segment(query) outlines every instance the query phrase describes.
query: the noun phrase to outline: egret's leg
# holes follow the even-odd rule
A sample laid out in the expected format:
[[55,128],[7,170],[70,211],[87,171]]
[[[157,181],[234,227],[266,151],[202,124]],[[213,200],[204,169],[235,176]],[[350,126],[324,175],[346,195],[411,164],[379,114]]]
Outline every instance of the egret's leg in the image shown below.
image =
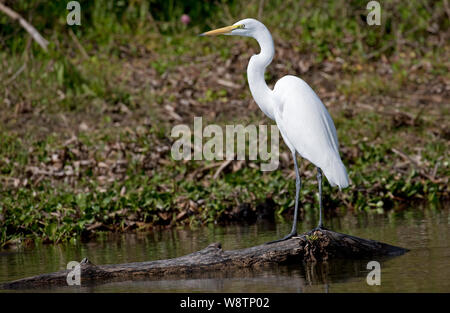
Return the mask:
[[293,155],[294,163],[296,178],[296,188],[295,203],[294,216],[292,228],[290,235],[297,235],[297,228],[298,214],[299,198],[299,194],[301,187],[301,180],[298,167],[296,154],[294,151]]
[[323,227],[322,214],[322,209],[323,211],[322,204],[322,172],[320,168],[318,166],[317,168],[317,176],[319,192],[319,223],[317,228],[320,229]]
[[295,170],[296,178],[296,188],[295,205],[293,223],[291,232],[286,236],[281,239],[269,242],[267,244],[283,241],[292,238],[292,237],[297,235],[297,228],[298,212],[299,198],[299,194],[301,187],[301,180],[298,167],[297,161],[296,152],[293,152],[293,157]]

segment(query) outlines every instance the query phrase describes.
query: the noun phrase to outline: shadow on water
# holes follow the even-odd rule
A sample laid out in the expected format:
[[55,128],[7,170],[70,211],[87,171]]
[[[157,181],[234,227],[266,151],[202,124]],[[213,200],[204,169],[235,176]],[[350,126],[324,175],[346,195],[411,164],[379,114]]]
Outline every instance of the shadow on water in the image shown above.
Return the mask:
[[[326,263],[263,266],[259,268],[212,272],[171,277],[167,276],[151,280],[111,281],[98,285],[89,285],[75,286],[38,290],[42,292],[241,292],[426,292],[450,292],[450,285],[446,277],[450,277],[450,216],[448,207],[441,210],[427,209],[381,215],[356,216],[351,214],[329,220],[328,225],[331,229],[364,238],[372,239],[410,249],[410,253],[394,258],[381,258],[375,259],[381,264],[381,286],[369,286],[366,281],[367,276],[370,271],[367,267],[369,260],[333,260]],[[259,223],[248,226],[231,225],[226,227],[210,226],[196,230],[176,229],[147,233],[137,233],[122,235],[105,235],[96,241],[83,244],[39,245],[32,249],[0,252],[0,282],[9,281],[29,276],[63,270],[69,261],[87,257],[95,264],[113,264],[145,261],[178,257],[201,249],[214,242],[222,242],[224,250],[239,249],[260,244],[280,237],[288,232],[291,226],[289,222],[277,224]],[[309,230],[313,223],[299,223],[299,231]]]

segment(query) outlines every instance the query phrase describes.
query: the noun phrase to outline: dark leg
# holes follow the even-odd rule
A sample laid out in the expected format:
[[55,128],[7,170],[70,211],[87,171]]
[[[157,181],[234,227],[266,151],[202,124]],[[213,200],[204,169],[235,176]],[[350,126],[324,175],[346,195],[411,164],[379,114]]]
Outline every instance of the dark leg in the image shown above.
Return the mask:
[[281,239],[269,242],[267,244],[283,241],[292,238],[292,237],[297,235],[297,226],[298,214],[299,194],[301,186],[301,182],[297,161],[296,153],[294,151],[293,156],[295,169],[296,177],[296,188],[295,205],[293,223],[291,232],[286,236]]
[[318,166],[317,169],[317,176],[319,192],[319,223],[317,228],[319,229],[323,228],[322,213],[323,208],[322,207],[322,172],[320,168]]

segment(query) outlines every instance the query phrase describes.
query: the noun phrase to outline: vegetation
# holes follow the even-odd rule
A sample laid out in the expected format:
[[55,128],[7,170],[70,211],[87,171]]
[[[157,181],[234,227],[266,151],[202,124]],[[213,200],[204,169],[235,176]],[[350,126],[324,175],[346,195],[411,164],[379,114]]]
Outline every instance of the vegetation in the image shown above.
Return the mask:
[[[172,126],[183,123],[192,126],[194,116],[202,116],[205,123],[271,124],[252,101],[246,82],[245,71],[249,57],[258,51],[257,43],[248,39],[224,37],[209,39],[195,36],[200,32],[232,23],[244,17],[259,17],[272,31],[276,46],[276,57],[266,73],[270,84],[288,73],[302,76],[316,91],[330,110],[338,130],[343,161],[347,165],[352,185],[339,193],[324,185],[326,214],[335,214],[347,210],[379,213],[400,211],[411,206],[414,201],[427,201],[433,209],[449,197],[449,70],[449,10],[447,1],[381,1],[382,26],[367,26],[366,21],[366,1],[195,1],[81,1],[81,26],[67,26],[65,1],[2,1],[29,21],[50,42],[49,51],[45,53],[19,25],[0,12],[0,245],[5,246],[22,241],[57,242],[89,237],[103,231],[124,231],[153,228],[157,225],[188,225],[195,227],[202,224],[232,220],[235,212],[246,205],[254,209],[260,203],[274,201],[279,216],[292,211],[294,187],[292,161],[282,143],[280,171],[261,172],[256,161],[236,161],[226,164],[215,161],[175,161],[170,156]],[[316,219],[315,174],[312,166],[302,159],[301,170],[304,181],[301,198],[303,219]],[[181,14],[189,14],[191,21],[187,26],[180,21]]]

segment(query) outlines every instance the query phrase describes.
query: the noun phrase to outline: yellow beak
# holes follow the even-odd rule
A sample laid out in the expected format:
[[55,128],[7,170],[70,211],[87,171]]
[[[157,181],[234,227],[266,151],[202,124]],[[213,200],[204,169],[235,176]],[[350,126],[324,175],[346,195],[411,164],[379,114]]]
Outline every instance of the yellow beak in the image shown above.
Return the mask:
[[230,25],[232,26],[228,26],[221,28],[213,30],[201,34],[198,36],[213,36],[217,35],[230,33],[233,30],[240,27],[239,25]]

